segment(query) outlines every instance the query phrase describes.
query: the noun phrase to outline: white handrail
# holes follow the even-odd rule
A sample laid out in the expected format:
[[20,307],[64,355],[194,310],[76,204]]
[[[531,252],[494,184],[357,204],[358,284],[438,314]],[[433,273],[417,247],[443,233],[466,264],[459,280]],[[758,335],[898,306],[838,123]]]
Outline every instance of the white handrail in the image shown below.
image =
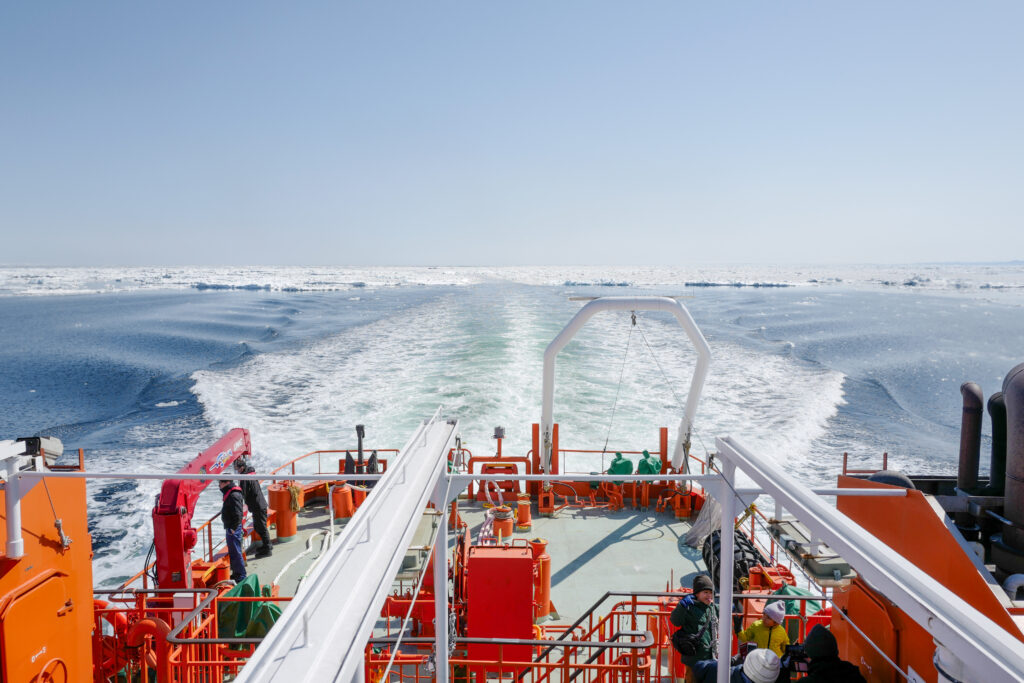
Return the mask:
[[431,419],[420,425],[400,452],[395,464],[387,470],[322,560],[302,585],[289,606],[240,674],[239,683],[278,680],[286,673],[291,681],[352,680],[362,672],[364,664],[363,646],[375,623],[430,495],[444,475],[448,452],[453,447],[458,423]]
[[[744,472],[814,533],[854,567],[863,579],[925,629],[932,636],[943,659],[950,654],[962,663],[969,679],[994,683],[1024,680],[1024,649],[1018,639],[848,517],[785,475],[780,475],[778,465],[752,453],[733,439],[727,437],[716,439],[716,449],[723,462]],[[722,562],[720,579],[724,593],[725,584],[732,585],[732,562]],[[723,628],[721,646],[727,651],[732,633]],[[723,537],[723,557],[726,553],[726,533]],[[727,681],[720,670],[718,681]]]

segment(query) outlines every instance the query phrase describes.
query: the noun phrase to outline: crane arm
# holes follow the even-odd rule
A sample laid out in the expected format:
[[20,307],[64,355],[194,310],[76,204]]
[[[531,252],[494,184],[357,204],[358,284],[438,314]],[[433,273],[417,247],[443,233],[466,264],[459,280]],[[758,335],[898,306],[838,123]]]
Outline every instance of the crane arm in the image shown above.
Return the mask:
[[[191,551],[197,540],[196,530],[192,526],[192,518],[199,495],[214,477],[209,480],[191,480],[169,479],[164,481],[152,514],[153,521],[158,583],[161,588],[191,588]],[[234,428],[180,470],[178,474],[204,474],[219,475],[238,458],[252,454],[249,430]]]

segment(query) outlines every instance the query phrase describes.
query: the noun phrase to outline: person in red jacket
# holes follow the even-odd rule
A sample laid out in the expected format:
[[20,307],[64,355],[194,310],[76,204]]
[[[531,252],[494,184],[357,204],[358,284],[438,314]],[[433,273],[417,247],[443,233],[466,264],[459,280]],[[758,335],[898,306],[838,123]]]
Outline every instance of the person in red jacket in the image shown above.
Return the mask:
[[231,579],[237,583],[245,579],[246,572],[242,547],[243,496],[241,489],[233,480],[223,479],[219,484],[223,499],[221,516],[225,529],[225,535],[231,569]]

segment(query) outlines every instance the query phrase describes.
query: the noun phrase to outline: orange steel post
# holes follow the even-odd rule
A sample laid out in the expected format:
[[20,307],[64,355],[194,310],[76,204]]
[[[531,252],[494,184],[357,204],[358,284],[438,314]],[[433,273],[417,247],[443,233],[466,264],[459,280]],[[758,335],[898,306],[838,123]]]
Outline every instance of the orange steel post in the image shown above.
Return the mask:
[[333,488],[331,495],[335,519],[348,519],[352,517],[355,509],[353,501],[352,488],[346,484]]
[[535,538],[530,541],[531,550],[537,570],[535,578],[535,596],[534,600],[536,607],[534,622],[537,623],[552,612],[552,607],[550,599],[551,582],[551,557],[546,551],[548,540],[540,538]]
[[[536,473],[540,472],[540,435],[538,423],[533,423],[531,432],[532,444],[532,471]],[[528,490],[531,494],[536,496],[542,488],[542,482],[528,482]]]
[[670,463],[668,449],[668,427],[661,427],[659,430],[659,444],[662,468],[661,471],[663,473],[667,472]]
[[451,502],[451,508],[449,518],[449,530],[455,530],[459,528],[461,524],[461,520],[458,514],[458,501],[456,500]]
[[530,498],[528,494],[519,494],[517,504],[517,530],[522,531],[529,530],[532,526]]
[[494,533],[500,539],[507,540],[512,536],[514,523],[512,515],[512,510],[509,506],[503,505],[494,508]]
[[551,473],[556,474],[560,473],[559,464],[559,424],[554,422],[552,430],[552,445],[551,468]]
[[276,483],[268,486],[269,507],[275,511],[276,517],[276,534],[279,542],[290,542],[297,534],[297,525],[296,512],[291,509],[291,494],[286,483]]

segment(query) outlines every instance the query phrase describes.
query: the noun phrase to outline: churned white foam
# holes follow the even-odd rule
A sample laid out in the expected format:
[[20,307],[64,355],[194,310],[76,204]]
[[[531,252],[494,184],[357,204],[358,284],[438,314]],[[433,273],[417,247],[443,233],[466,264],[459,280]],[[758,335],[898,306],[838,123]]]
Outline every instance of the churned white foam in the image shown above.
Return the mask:
[[[506,427],[505,455],[525,455],[531,446],[530,425],[539,421],[542,359],[545,346],[578,306],[539,300],[521,290],[489,304],[450,295],[365,327],[353,328],[296,350],[257,355],[233,369],[196,372],[194,389],[209,420],[222,432],[237,425],[251,428],[258,466],[268,469],[316,448],[353,448],[355,424],[366,424],[368,447],[399,447],[421,420],[443,404],[445,414],[459,418],[466,445],[477,455],[494,453],[493,427]],[[675,319],[639,316],[639,327],[632,328],[629,314],[598,316],[558,355],[554,407],[563,449],[597,451],[589,454],[566,454],[564,462],[571,471],[595,471],[606,466],[615,450],[630,448],[658,449],[658,426],[669,427],[671,447],[685,404],[695,357]],[[749,349],[738,344],[711,340],[714,360],[698,412],[694,450],[714,449],[713,436],[731,434],[790,469],[804,466],[811,446],[843,401],[841,374],[793,359],[788,353]]]
[[167,402],[158,402],[153,405],[158,408],[175,407],[181,403],[178,401],[169,401]]

